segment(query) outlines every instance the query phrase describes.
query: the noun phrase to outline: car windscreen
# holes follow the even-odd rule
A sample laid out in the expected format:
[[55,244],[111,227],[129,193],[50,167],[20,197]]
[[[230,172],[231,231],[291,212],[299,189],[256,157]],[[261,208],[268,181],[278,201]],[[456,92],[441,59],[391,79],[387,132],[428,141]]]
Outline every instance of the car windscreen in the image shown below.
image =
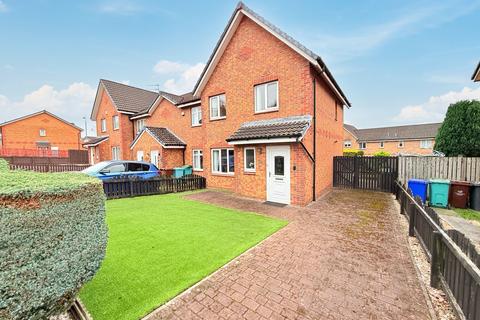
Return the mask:
[[123,163],[115,163],[117,164],[112,164],[106,167],[106,168],[101,171],[104,173],[118,173],[125,172],[125,164]]
[[81,171],[84,173],[89,174],[93,174],[97,173],[103,169],[108,165],[108,162],[100,162]]

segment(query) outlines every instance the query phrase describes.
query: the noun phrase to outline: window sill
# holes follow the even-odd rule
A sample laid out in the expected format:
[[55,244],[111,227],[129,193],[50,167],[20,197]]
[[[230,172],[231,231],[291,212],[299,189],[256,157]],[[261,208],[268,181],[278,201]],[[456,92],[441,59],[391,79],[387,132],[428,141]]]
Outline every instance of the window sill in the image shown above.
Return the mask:
[[212,172],[212,176],[230,177],[234,177],[234,173],[224,173]]
[[203,124],[199,124],[195,125],[191,125],[191,127],[201,127],[202,125]]
[[210,121],[215,121],[222,120],[226,119],[226,115],[225,117],[211,118],[210,117]]
[[256,171],[250,171],[244,170],[244,174],[247,175],[256,175]]
[[279,110],[278,106],[277,108],[273,108],[260,111],[255,111],[254,114],[260,114],[274,112],[278,112]]
[[194,172],[202,172],[205,170],[201,169],[193,169]]
[[116,128],[116,130],[114,127],[113,131],[118,131],[119,129],[120,128]]

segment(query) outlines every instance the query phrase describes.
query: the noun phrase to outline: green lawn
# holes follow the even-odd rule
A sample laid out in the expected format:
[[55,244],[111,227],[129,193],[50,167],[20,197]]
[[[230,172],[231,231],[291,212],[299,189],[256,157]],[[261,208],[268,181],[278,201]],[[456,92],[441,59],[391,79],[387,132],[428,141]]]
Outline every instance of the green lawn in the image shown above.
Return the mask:
[[476,211],[471,209],[465,209],[453,208],[453,212],[454,210],[456,214],[464,219],[469,220],[474,220],[480,222],[480,211]]
[[252,213],[248,213],[219,207],[185,199],[179,194],[160,195],[107,201],[107,221],[109,228],[109,238],[106,257],[97,275],[81,290],[80,297],[95,320],[108,319],[138,319],[213,272],[226,263],[286,225],[284,221]]

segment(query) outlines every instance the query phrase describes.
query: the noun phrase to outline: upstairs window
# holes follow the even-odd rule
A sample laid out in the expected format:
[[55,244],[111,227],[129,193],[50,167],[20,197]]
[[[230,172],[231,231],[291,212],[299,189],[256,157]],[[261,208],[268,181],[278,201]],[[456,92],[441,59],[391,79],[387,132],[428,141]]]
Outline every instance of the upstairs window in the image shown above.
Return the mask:
[[221,94],[216,96],[210,97],[209,101],[210,107],[210,118],[211,120],[222,119],[226,118],[226,101],[225,94]]
[[379,144],[380,148],[384,149],[382,148],[384,148],[384,143],[382,140]]
[[254,86],[255,94],[255,112],[264,112],[276,110],[278,109],[278,80],[273,82],[263,84]]
[[45,137],[46,135],[46,129],[40,129],[39,132],[39,136],[41,137]]
[[138,119],[136,122],[137,134],[141,132],[145,127],[146,125],[146,120],[144,119]]
[[420,148],[425,149],[431,149],[433,146],[433,141],[431,140],[421,140],[420,143]]
[[195,107],[191,108],[191,122],[192,126],[201,126],[202,122],[202,113],[200,105],[199,107]]
[[101,119],[101,132],[106,132],[107,128],[106,119]]
[[212,172],[215,173],[234,174],[234,149],[212,149]]
[[116,115],[112,117],[112,122],[113,130],[118,130],[119,128],[119,117],[120,116]]
[[351,148],[352,146],[352,142],[349,140],[345,140],[344,143],[344,148]]

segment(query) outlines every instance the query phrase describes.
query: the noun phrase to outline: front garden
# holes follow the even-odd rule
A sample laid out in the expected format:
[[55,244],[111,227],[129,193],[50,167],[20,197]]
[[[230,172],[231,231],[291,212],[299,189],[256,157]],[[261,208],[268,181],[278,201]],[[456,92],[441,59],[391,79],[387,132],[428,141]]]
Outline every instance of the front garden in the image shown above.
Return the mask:
[[186,199],[180,194],[163,195],[113,200],[107,201],[107,222],[109,229],[109,238],[106,257],[99,271],[91,282],[84,286],[79,295],[94,319],[139,319],[202,279],[284,226],[287,222],[256,214],[222,208]]

